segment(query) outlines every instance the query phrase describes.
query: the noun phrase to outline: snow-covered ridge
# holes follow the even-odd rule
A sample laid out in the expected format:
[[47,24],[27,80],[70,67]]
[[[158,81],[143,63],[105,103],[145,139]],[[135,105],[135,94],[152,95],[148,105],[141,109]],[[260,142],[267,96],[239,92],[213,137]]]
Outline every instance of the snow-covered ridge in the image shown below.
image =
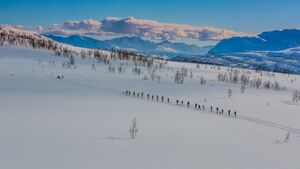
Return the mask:
[[0,31],[4,31],[12,33],[15,33],[27,35],[37,36],[41,37],[38,32],[31,30],[25,30],[19,29],[11,25],[5,24],[0,24]]
[[146,58],[145,56],[128,51],[120,50],[111,50],[111,51],[99,49],[93,49],[78,47],[73,46],[68,44],[57,42],[51,39],[41,35],[34,31],[31,31],[18,29],[10,25],[0,25],[0,39],[1,45],[7,44],[10,45],[29,47],[48,50],[53,51],[56,55],[61,56],[61,55],[69,57],[74,55],[75,56],[94,58],[98,59],[105,58],[114,57],[122,60],[126,60],[146,62],[153,62],[153,58]]
[[[3,24],[5,25],[0,25],[0,33],[7,33],[11,35],[23,36],[23,35],[27,36],[31,36],[31,37],[36,39],[39,40],[43,40],[48,41],[52,43],[54,44],[52,45],[58,45],[63,48],[67,48],[72,51],[77,53],[86,48],[77,47],[67,44],[54,41],[51,39],[47,37],[40,35],[37,31],[31,30],[23,30],[15,27],[11,25]],[[104,52],[108,54],[111,53],[108,51],[100,50],[98,51]],[[7,42],[8,40],[4,38],[4,39],[2,40]],[[14,45],[23,45],[19,43],[18,43]],[[28,44],[23,44],[26,45]]]

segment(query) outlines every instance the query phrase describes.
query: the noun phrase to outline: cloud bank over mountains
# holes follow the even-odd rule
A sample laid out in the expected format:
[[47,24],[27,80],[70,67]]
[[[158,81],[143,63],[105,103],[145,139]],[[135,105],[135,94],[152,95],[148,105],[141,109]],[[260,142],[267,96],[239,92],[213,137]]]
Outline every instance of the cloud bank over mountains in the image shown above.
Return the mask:
[[162,23],[152,20],[137,19],[133,17],[119,18],[113,17],[109,17],[101,21],[93,20],[92,19],[80,21],[67,21],[63,23],[59,24],[53,24],[50,28],[45,30],[46,33],[68,35],[72,34],[89,35],[110,36],[119,35],[138,36],[152,39],[157,40],[172,40],[186,38],[196,39],[202,41],[217,41],[228,38],[238,36],[252,36],[249,34],[243,33],[230,30],[226,29],[220,29],[211,27],[186,25],[182,24]]

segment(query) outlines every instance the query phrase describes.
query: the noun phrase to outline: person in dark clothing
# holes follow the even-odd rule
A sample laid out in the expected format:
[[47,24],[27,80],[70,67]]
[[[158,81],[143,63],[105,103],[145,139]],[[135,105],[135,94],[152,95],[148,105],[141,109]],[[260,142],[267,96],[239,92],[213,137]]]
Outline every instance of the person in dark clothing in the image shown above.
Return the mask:
[[230,112],[232,111],[228,110],[228,116],[230,116]]
[[135,92],[133,92],[133,96],[135,96]]
[[162,96],[161,99],[162,102],[164,102],[164,96]]
[[180,104],[179,103],[179,100],[176,100],[176,105]]
[[181,101],[181,106],[183,106],[183,101]]
[[234,111],[234,115],[236,118],[237,113],[238,112]]
[[201,110],[201,105],[199,103],[198,108],[198,110]]
[[197,103],[195,103],[195,109],[197,109]]
[[148,93],[147,96],[148,101],[150,96]]
[[216,112],[218,115],[219,111],[219,107],[216,108]]
[[225,113],[224,112],[223,108],[221,111],[221,114]]
[[190,104],[190,103],[188,100],[187,105],[188,108]]
[[130,97],[131,93],[129,90],[129,95]]
[[143,99],[144,94],[142,91],[141,96]]
[[170,103],[170,99],[168,98],[167,97],[167,102]]
[[154,100],[154,95],[152,95],[152,100]]
[[202,109],[203,110],[205,111],[205,106],[203,104]]
[[213,111],[213,107],[211,105],[210,109],[211,113]]
[[157,94],[156,98],[157,102],[159,100],[159,96]]

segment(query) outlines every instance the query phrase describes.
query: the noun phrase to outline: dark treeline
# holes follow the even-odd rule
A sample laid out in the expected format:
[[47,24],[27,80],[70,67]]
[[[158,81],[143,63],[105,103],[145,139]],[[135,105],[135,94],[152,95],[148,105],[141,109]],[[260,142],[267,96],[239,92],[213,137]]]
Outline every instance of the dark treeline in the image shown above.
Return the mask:
[[[171,59],[174,61],[190,63],[201,64],[216,66],[233,67],[241,69],[245,69],[259,71],[275,72],[279,73],[288,74],[298,74],[300,73],[289,69],[283,68],[278,66],[278,63],[277,63],[271,68],[270,66],[264,65],[246,65],[242,64],[239,62],[233,62],[232,64],[238,65],[236,66],[230,66],[224,62],[215,62],[214,60],[210,61],[206,58],[211,56],[205,56],[205,58],[206,60],[197,59],[193,58],[189,59],[183,58],[184,59],[179,58]],[[216,57],[215,55],[214,57]]]
[[1,30],[0,33],[0,44],[1,46],[8,42],[9,45],[24,46],[28,46],[34,48],[46,49],[51,50],[56,50],[61,48],[63,46],[60,46],[52,40],[44,38],[40,35],[36,34],[33,35],[24,33],[18,33],[10,31],[5,31]]
[[250,75],[246,73],[242,73],[240,70],[234,69],[230,69],[230,71],[226,73],[227,72],[222,73],[218,73],[217,78],[217,80],[234,84],[240,84],[242,87],[243,88],[247,86],[255,88],[262,88],[270,90],[274,90],[281,91],[286,90],[286,88],[281,86],[280,85],[277,81],[274,81],[273,83],[270,81],[269,80],[265,81],[261,78],[256,78],[250,79]]

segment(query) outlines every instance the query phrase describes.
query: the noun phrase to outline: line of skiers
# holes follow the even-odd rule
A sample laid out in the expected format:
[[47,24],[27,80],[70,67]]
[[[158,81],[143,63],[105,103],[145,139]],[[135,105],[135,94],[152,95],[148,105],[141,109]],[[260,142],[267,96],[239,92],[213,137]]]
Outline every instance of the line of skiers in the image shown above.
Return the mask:
[[[163,102],[167,101],[167,103],[170,103],[170,98],[166,98],[166,100],[164,96],[159,97],[157,94],[156,96],[154,95],[147,94],[146,96],[148,100],[154,100]],[[126,91],[122,93],[127,96],[135,96],[139,97],[144,98],[144,94],[142,91],[141,93],[137,92]],[[218,107],[217,106],[214,110],[213,106],[210,106],[210,112],[215,112],[222,115],[225,113],[224,109],[221,109]],[[201,110],[205,111],[205,105],[202,105],[195,103],[194,106],[195,109]],[[184,102],[182,99],[181,101],[177,100],[176,101],[176,105],[180,106],[184,106]],[[230,108],[227,112],[227,115],[230,116],[232,115],[231,112]],[[185,105],[189,108],[190,107],[190,103],[188,100]],[[235,110],[233,113],[234,118],[235,117],[237,117],[237,113]]]
[[[159,97],[161,96],[155,95],[157,96],[148,94],[146,96],[148,100],[151,100],[149,99],[163,102],[167,101],[165,102],[170,103],[170,98],[166,98],[163,96]],[[131,96],[135,96],[139,97],[144,98],[144,94],[142,91],[141,93],[137,92],[126,91],[122,93],[127,96],[127,95],[129,96],[133,95]]]
[[[224,109],[219,109],[219,107],[216,107],[215,110],[216,113],[219,114],[224,114],[225,113]],[[227,115],[230,116],[232,115],[231,112],[230,108],[227,112]],[[210,112],[214,112],[213,106],[210,106]],[[233,113],[234,118],[235,117],[237,116],[237,112],[235,110]]]

